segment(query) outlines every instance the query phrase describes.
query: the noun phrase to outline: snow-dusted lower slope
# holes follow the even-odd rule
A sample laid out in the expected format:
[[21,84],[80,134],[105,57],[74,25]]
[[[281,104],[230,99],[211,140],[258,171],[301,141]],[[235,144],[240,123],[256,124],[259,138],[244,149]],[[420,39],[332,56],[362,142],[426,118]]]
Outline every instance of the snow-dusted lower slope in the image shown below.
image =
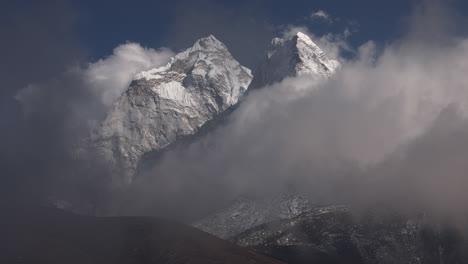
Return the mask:
[[393,264],[406,263],[410,264],[433,263],[468,263],[466,254],[467,246],[466,240],[458,230],[442,225],[434,225],[429,215],[425,213],[401,215],[387,208],[378,207],[367,211],[359,210],[359,213],[346,206],[328,206],[316,208],[293,218],[275,221],[258,226],[230,239],[234,243],[246,247],[254,248],[258,251],[277,258],[288,263],[345,263],[368,264]]
[[286,193],[274,197],[254,198],[250,198],[242,197],[237,199],[228,206],[201,220],[193,224],[193,226],[207,232],[224,239],[229,239],[243,232],[267,222],[282,219],[288,219],[297,216],[302,213],[313,209],[314,207],[307,199],[292,193]]
[[269,48],[256,71],[253,79],[250,85],[249,89],[262,87],[282,80],[287,77],[293,77],[305,74],[312,76],[318,79],[326,79],[332,76],[340,64],[338,61],[329,59],[325,53],[305,34],[299,32],[289,39],[274,38]]
[[175,141],[180,137],[193,134],[204,124],[215,116],[236,103],[241,95],[245,92],[252,78],[250,70],[240,65],[232,56],[224,44],[211,35],[197,41],[194,46],[176,55],[166,66],[152,69],[137,74],[129,87],[113,106],[107,117],[92,134],[87,144],[104,156],[110,167],[116,174],[124,176],[117,182],[126,183],[131,183],[135,174],[139,160],[145,153],[162,149]]

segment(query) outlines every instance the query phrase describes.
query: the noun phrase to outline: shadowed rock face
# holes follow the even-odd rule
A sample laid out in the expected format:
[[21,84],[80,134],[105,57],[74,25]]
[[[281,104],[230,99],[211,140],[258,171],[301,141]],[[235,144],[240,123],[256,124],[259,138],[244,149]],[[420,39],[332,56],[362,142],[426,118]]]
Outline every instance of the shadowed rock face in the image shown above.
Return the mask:
[[21,208],[3,208],[0,223],[0,263],[66,264],[86,264],[90,263],[103,264],[110,263],[114,264],[125,263],[139,264],[154,263],[201,263],[255,263],[262,264],[279,262],[248,249],[245,249],[184,225],[163,220],[145,217],[107,217],[103,218],[75,215],[54,209],[42,208]]
[[352,216],[348,208],[344,206],[331,206],[314,209],[291,219],[271,222],[249,230],[231,240],[239,245],[253,247],[259,251],[289,263],[354,263],[358,264],[379,263],[461,263],[468,263],[468,245],[458,230],[428,224],[428,218],[423,216],[410,217],[374,211],[366,213],[364,217],[358,219]]
[[145,71],[136,75],[130,86],[121,96],[113,106],[107,117],[97,129],[91,135],[86,145],[102,154],[112,170],[123,177],[114,181],[127,184],[132,182],[136,173],[136,169],[141,157],[148,152],[161,150],[181,137],[194,134],[204,124],[231,106],[237,103],[240,97],[246,90],[252,78],[250,70],[242,66],[234,59],[225,46],[213,36],[199,40],[190,48],[174,57],[166,66]]

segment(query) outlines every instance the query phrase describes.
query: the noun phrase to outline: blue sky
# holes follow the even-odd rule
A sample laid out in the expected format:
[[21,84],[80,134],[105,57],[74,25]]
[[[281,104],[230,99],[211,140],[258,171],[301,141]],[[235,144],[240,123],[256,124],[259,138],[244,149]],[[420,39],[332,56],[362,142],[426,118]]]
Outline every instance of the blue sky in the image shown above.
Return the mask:
[[[353,29],[353,33],[347,40],[351,46],[356,47],[371,39],[382,45],[395,40],[405,32],[405,20],[410,14],[413,6],[421,0],[401,0],[387,1],[361,0],[354,1],[336,0],[291,0],[287,1],[245,0],[232,1],[224,0],[175,0],[169,1],[157,0],[115,1],[73,0],[64,0],[60,1],[48,0],[35,1],[29,0],[4,2],[2,10],[4,14],[0,20],[6,29],[17,34],[18,23],[23,23],[23,19],[32,24],[36,32],[44,31],[43,36],[63,42],[56,49],[62,50],[65,44],[73,46],[74,52],[65,52],[86,61],[95,61],[111,54],[115,47],[126,42],[136,42],[150,48],[168,47],[176,51],[189,47],[198,38],[213,34],[227,45],[236,59],[246,66],[253,68],[273,37],[280,35],[282,27],[289,25],[307,26],[312,32],[318,35],[326,33],[341,33],[347,28]],[[330,23],[309,19],[311,14],[322,9],[334,18],[334,23]],[[449,0],[455,9],[465,17],[468,13],[468,2],[461,0]],[[27,25],[23,36],[19,36],[23,39],[35,34],[27,30]],[[58,58],[61,64],[70,59],[65,55]]]
[[[224,42],[239,60],[250,67],[254,64],[252,56],[247,50],[253,50],[258,53],[265,49],[272,37],[279,35],[281,26],[291,24],[308,26],[312,32],[319,34],[342,31],[352,23],[356,31],[348,41],[357,46],[370,39],[382,42],[392,40],[402,32],[402,20],[410,13],[412,2],[407,0],[387,1],[341,1],[335,0],[301,1],[183,1],[93,1],[84,0],[72,2],[79,15],[76,29],[80,40],[86,45],[92,57],[97,58],[110,54],[114,47],[126,41],[134,41],[146,46],[155,48],[167,46],[176,50],[187,47],[198,38],[212,33]],[[339,20],[332,24],[308,19],[310,14],[319,10],[323,10]]]
[[[399,0],[389,1],[361,0],[355,1],[333,0],[314,0],[266,1],[258,0],[250,1],[242,0],[236,1],[218,0],[184,1],[180,0],[168,1],[106,1],[74,0],[71,5],[77,12],[76,32],[79,40],[85,45],[92,60],[111,54],[114,47],[127,41],[138,42],[145,46],[155,48],[166,46],[176,50],[188,47],[197,39],[212,33],[225,43],[238,60],[250,67],[255,67],[255,62],[273,37],[278,35],[283,25],[304,25],[318,35],[330,32],[338,33],[350,26],[354,31],[348,42],[355,47],[369,40],[373,40],[383,44],[399,37],[405,30],[405,19],[410,15],[412,8],[418,1]],[[310,14],[322,9],[333,17],[335,23],[328,23],[308,19]],[[451,1],[456,10],[465,15],[468,13],[468,3],[464,1]]]

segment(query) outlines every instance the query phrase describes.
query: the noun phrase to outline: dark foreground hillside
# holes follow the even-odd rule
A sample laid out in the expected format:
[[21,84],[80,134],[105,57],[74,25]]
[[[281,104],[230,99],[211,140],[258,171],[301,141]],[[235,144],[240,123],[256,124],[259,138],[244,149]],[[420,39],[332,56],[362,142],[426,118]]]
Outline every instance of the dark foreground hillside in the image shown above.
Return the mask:
[[145,263],[253,263],[281,263],[267,257],[184,225],[164,220],[142,217],[102,217],[80,216],[54,209],[38,207],[3,208],[0,223],[0,263],[17,263],[78,264],[97,263],[102,264],[111,263],[115,264],[124,263],[140,264]]

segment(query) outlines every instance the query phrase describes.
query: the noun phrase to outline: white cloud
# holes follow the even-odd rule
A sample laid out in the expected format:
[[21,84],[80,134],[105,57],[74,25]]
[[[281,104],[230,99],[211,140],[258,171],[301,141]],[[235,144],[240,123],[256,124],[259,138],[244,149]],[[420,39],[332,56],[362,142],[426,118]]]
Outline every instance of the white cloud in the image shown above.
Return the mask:
[[69,98],[62,94],[67,90],[71,90],[75,89],[77,94],[84,94],[91,93],[92,97],[87,99],[87,102],[74,103],[72,107],[76,108],[76,112],[87,112],[91,110],[85,110],[97,102],[103,105],[105,109],[112,105],[129,85],[133,78],[138,72],[155,67],[159,67],[167,63],[174,54],[171,50],[164,48],[156,50],[150,48],[146,48],[137,43],[128,43],[117,46],[114,50],[113,54],[103,59],[90,63],[85,68],[71,68],[56,78],[37,83],[30,84],[26,87],[18,91],[14,98],[21,103],[25,115],[29,115],[35,111],[40,111],[43,106],[43,101],[51,100],[43,97],[48,94]]
[[126,43],[115,48],[113,54],[106,58],[89,64],[87,68],[83,71],[83,75],[90,87],[101,97],[102,103],[109,106],[113,103],[128,86],[136,73],[150,68],[162,66],[168,62],[170,58],[174,55],[172,51],[164,48],[157,50],[149,48],[145,48],[136,43]]
[[290,38],[297,34],[299,32],[301,32],[309,36],[309,37],[313,35],[306,26],[287,25],[282,27],[283,29],[281,33],[282,38]]
[[25,88],[19,90],[15,96],[14,97],[16,100],[20,102],[23,107],[23,112],[25,116],[26,116],[30,115],[34,110],[34,106],[37,104],[34,100],[38,97],[41,92],[41,91],[40,87],[32,84],[28,84]]
[[[468,39],[451,38],[450,42],[441,44],[411,35],[386,46],[381,53],[377,53],[375,45],[371,40],[359,48],[355,59],[345,62],[332,80],[316,85],[306,76],[287,79],[280,83],[251,92],[231,116],[227,124],[186,148],[172,150],[165,154],[153,170],[157,184],[144,183],[151,199],[166,201],[181,193],[196,193],[208,200],[241,193],[259,194],[276,191],[286,184],[293,184],[306,193],[317,203],[333,203],[388,202],[400,209],[410,208],[451,218],[466,215],[468,155],[468,63]],[[285,36],[296,30],[306,30],[292,26]],[[165,186],[160,190],[153,190],[158,186]]]
[[310,15],[310,19],[316,21],[318,20],[323,21],[329,23],[333,23],[334,19],[326,12],[322,10],[318,10],[318,11],[313,13]]

